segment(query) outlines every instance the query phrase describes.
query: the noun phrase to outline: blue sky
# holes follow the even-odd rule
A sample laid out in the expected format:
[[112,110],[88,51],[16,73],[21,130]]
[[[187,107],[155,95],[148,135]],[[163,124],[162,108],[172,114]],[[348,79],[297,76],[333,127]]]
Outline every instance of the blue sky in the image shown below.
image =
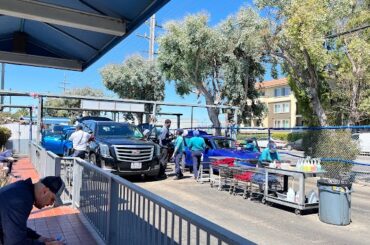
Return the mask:
[[[146,57],[148,48],[148,41],[137,36],[137,34],[149,34],[149,26],[144,24],[136,31],[83,72],[66,71],[62,70],[14,65],[10,65],[6,64],[5,83],[5,89],[9,89],[19,91],[42,92],[48,92],[60,94],[62,92],[61,83],[66,75],[67,84],[67,88],[72,88],[89,86],[95,88],[101,89],[108,95],[114,95],[113,93],[105,89],[99,71],[101,68],[110,63],[122,63],[123,60],[132,54],[139,53]],[[156,14],[158,24],[163,24],[167,21],[175,19],[180,20],[187,15],[204,11],[210,14],[210,24],[215,25],[228,16],[237,12],[240,7],[251,4],[251,1],[239,0],[172,0]],[[198,103],[196,97],[191,95],[183,98],[176,95],[173,84],[166,84],[165,101],[172,102]],[[190,117],[190,108],[166,107],[161,111],[170,112],[179,112],[184,113],[184,117]],[[195,109],[194,112],[198,121],[209,121],[205,109]],[[12,104],[36,104],[35,100],[23,98],[12,98]],[[269,74],[266,74],[266,79],[270,79]],[[158,29],[157,34],[161,33]]]

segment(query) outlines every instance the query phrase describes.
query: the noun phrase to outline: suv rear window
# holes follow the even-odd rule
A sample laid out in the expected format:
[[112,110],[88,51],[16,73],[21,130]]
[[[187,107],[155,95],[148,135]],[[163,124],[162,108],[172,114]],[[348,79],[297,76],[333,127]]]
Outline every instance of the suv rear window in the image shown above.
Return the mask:
[[122,124],[116,123],[118,124],[101,124],[97,125],[97,133],[96,131],[97,136],[112,137],[119,137],[138,138],[143,138],[142,134],[138,128],[132,125],[126,124]]

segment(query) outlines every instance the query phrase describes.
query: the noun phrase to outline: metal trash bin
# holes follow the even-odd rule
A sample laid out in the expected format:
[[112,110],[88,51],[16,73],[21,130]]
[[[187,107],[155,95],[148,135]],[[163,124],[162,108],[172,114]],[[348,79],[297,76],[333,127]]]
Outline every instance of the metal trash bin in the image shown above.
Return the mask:
[[349,180],[323,179],[319,179],[317,184],[319,191],[319,218],[322,222],[330,224],[339,225],[348,225],[351,221],[351,199],[352,185]]

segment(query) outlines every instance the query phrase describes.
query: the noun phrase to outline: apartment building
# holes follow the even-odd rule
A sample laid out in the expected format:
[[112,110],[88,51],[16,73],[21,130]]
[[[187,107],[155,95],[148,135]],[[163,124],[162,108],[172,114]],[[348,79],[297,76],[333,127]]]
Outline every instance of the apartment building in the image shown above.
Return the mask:
[[282,78],[276,80],[266,81],[256,84],[256,89],[261,93],[260,101],[266,105],[267,110],[262,119],[256,119],[252,120],[251,125],[253,127],[280,127],[278,128],[301,126],[302,124],[302,119],[301,115],[297,114],[297,101],[288,84],[287,78]]

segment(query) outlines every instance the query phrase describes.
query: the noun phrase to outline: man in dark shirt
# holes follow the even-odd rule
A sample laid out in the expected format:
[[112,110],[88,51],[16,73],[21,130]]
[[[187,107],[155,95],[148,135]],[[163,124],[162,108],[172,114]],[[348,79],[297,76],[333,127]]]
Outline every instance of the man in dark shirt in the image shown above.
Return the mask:
[[162,177],[166,177],[165,172],[167,165],[168,160],[171,155],[172,155],[173,151],[173,146],[171,149],[171,140],[172,140],[171,136],[169,132],[169,129],[171,125],[171,120],[167,119],[166,118],[165,123],[165,124],[162,129],[161,135],[159,137],[159,144],[161,147],[160,166],[160,170],[159,175]]
[[23,244],[21,245],[35,244],[58,245],[64,243],[51,238],[43,237],[27,227],[27,220],[34,205],[38,209],[55,204],[61,204],[60,196],[64,188],[64,183],[60,177],[48,176],[33,184],[30,178],[25,180],[18,181],[8,185],[0,189],[0,244],[8,245]]

